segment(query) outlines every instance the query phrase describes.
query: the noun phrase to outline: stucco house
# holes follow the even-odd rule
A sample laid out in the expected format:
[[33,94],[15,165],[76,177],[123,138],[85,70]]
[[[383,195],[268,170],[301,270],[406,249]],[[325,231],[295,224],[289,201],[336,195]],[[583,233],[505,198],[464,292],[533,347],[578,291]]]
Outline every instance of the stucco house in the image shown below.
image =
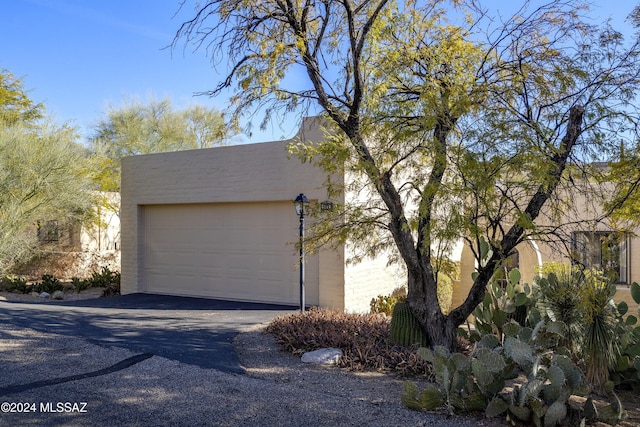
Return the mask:
[[[122,269],[121,292],[125,294],[137,292],[297,305],[299,301],[299,257],[295,244],[298,240],[299,219],[292,201],[302,192],[313,203],[321,203],[328,200],[325,188],[326,172],[295,157],[289,157],[286,148],[291,141],[317,142],[324,138],[317,119],[310,118],[304,121],[296,137],[289,140],[128,157],[122,160],[121,222],[122,226]],[[348,263],[349,245],[335,249],[326,248],[306,256],[306,304],[354,312],[368,312],[371,298],[388,293],[405,282],[395,269],[387,267],[388,258],[370,259],[354,265]],[[332,176],[334,180],[344,180],[344,176]],[[345,202],[343,195],[341,200],[329,200],[341,204]]]
[[[587,191],[581,191],[579,182],[574,189],[561,195],[564,200],[571,200],[570,206],[559,220],[557,224],[566,224],[562,229],[566,240],[565,250],[560,250],[560,245],[547,243],[542,239],[530,239],[518,245],[507,261],[504,269],[518,268],[521,273],[522,281],[531,284],[545,263],[549,262],[570,264],[579,263],[587,267],[607,272],[609,276],[614,278],[617,287],[616,300],[624,300],[629,304],[630,312],[636,312],[638,306],[630,296],[630,284],[634,282],[640,283],[640,234],[640,228],[626,232],[618,231],[609,225],[606,219],[594,222],[590,219],[603,217],[599,202]],[[454,286],[452,301],[454,307],[460,305],[467,296],[472,284],[472,275],[478,264],[469,246],[464,245],[460,256],[461,270],[461,281]]]

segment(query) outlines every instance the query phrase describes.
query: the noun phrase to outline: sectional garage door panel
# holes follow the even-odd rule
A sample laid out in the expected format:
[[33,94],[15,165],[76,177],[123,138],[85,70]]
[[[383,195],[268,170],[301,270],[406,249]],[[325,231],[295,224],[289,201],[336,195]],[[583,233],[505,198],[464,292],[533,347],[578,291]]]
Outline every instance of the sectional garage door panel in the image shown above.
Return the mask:
[[[155,293],[227,299],[297,304],[299,296],[299,272],[296,267],[298,261],[296,251],[291,243],[297,236],[297,217],[290,203],[266,203],[199,204],[187,205],[153,205],[144,207],[144,265],[146,280],[146,292]],[[318,304],[317,275],[317,257],[309,257],[307,265],[307,304]]]

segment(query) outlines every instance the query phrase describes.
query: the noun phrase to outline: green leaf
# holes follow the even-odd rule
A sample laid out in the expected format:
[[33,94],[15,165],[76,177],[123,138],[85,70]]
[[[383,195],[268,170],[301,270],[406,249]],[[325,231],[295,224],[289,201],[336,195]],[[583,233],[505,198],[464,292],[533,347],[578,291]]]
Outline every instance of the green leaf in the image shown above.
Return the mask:
[[416,351],[417,356],[421,358],[425,361],[432,364],[434,363],[434,355],[433,351],[429,348],[425,347],[421,347]]
[[450,353],[448,349],[446,347],[442,346],[436,346],[434,349],[434,356],[437,358],[442,358],[447,359],[450,357]]
[[480,259],[483,260],[486,258],[489,253],[490,248],[489,245],[482,235],[480,238],[479,245]]
[[566,334],[566,330],[567,328],[564,322],[558,321],[551,321],[553,322],[548,322],[546,325],[546,331],[557,335],[563,336]]
[[563,370],[559,366],[550,366],[547,372],[547,377],[551,383],[555,387],[562,387],[565,382],[565,376]]
[[621,301],[617,306],[618,312],[621,316],[624,316],[628,311],[628,305],[625,301]]
[[428,384],[426,388],[420,394],[419,401],[423,409],[430,410],[434,410],[438,408],[444,404],[445,400],[445,395],[436,387],[432,384]]
[[487,401],[483,394],[479,392],[475,392],[468,395],[462,401],[462,409],[466,411],[484,411],[487,406]]
[[630,368],[630,359],[628,355],[623,355],[618,358],[616,366],[616,370],[619,372],[623,372]]
[[625,324],[628,326],[633,326],[637,323],[638,319],[634,316],[633,315],[629,315],[625,320]]
[[637,282],[633,282],[630,288],[630,292],[633,299],[637,304],[640,304],[640,286]]
[[504,346],[505,350],[505,355],[513,360],[517,364],[524,368],[531,366],[535,360],[532,347],[528,344],[517,339],[512,337],[506,337]]
[[521,293],[519,293],[515,295],[515,304],[517,307],[525,305],[528,301],[529,299],[525,293],[519,292]]
[[403,386],[404,394],[405,394],[412,397],[417,397],[419,393],[419,390],[416,384],[410,381],[404,381]]
[[423,409],[419,401],[415,399],[415,398],[405,394],[404,394],[402,395],[401,396],[401,402],[408,408],[412,410],[420,411]]
[[505,336],[515,337],[519,335],[521,328],[521,326],[516,322],[512,320],[508,323],[505,324],[503,328],[503,332]]
[[491,350],[486,348],[479,348],[475,355],[475,358],[484,364],[489,372],[496,373],[501,371],[505,368],[506,364],[502,355],[496,351]]
[[520,332],[518,334],[518,339],[527,343],[531,338],[534,330],[528,327],[523,327],[525,328],[521,328]]
[[470,361],[469,357],[461,353],[453,353],[450,358],[450,362],[453,364],[456,371],[466,371],[470,369]]
[[544,423],[545,427],[554,426],[566,418],[567,414],[567,408],[564,402],[557,401],[550,405],[545,414],[544,419]]
[[516,418],[520,420],[520,421],[527,422],[531,419],[531,412],[530,408],[511,405],[509,407],[509,412],[513,414]]
[[509,405],[502,399],[498,397],[494,397],[488,405],[485,411],[485,416],[488,418],[492,418],[502,414],[509,409]]
[[519,270],[517,269],[512,269],[509,273],[509,280],[511,284],[516,285],[520,282],[521,278],[521,274]]
[[503,309],[504,313],[511,314],[515,313],[516,309],[516,306],[513,300],[512,299],[508,299],[510,300],[507,300],[505,305]]
[[477,344],[479,348],[482,348],[493,349],[499,346],[500,345],[500,341],[498,337],[496,335],[492,334],[485,334],[487,335],[483,335],[479,342]]

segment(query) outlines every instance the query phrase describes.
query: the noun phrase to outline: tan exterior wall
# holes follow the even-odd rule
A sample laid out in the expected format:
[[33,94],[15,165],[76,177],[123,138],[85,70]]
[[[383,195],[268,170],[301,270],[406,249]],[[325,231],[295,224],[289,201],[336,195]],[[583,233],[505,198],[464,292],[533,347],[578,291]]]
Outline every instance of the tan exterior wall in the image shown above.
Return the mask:
[[368,258],[357,264],[349,264],[345,266],[345,305],[350,312],[365,313],[370,311],[370,301],[380,295],[390,295],[394,289],[407,286],[406,271],[399,265],[387,266],[385,261],[388,257],[380,256],[374,259]]
[[[542,242],[525,242],[516,247],[520,253],[520,270],[522,274],[522,282],[531,283],[537,273],[536,267],[541,262],[560,262],[571,263],[568,255],[561,253]],[[573,228],[566,228],[567,236],[572,231],[605,231],[609,228],[601,224],[592,228],[580,222],[602,215],[597,201],[588,201],[580,191],[563,196],[571,199],[574,205],[565,211],[563,223],[574,223]],[[475,269],[475,260],[470,249],[465,244],[461,257],[461,285],[454,287],[453,306],[459,305],[467,296],[472,284],[471,274]],[[634,230],[629,238],[628,263],[629,284],[635,282],[640,282],[640,238],[635,236],[640,235],[640,228]],[[631,311],[637,311],[637,306],[630,296],[628,285],[618,285],[618,294],[615,299],[619,301],[624,300],[628,303]]]
[[[121,209],[122,235],[122,281],[121,288],[123,294],[138,292],[145,290],[143,261],[140,256],[143,252],[144,206],[149,205],[178,204],[264,202],[290,202],[300,193],[304,193],[311,201],[326,201],[326,191],[322,188],[326,177],[325,172],[309,164],[303,164],[295,157],[289,158],[285,148],[289,141],[272,142],[129,157],[122,160],[122,205]],[[345,310],[344,281],[344,252],[322,249],[319,254],[318,295],[320,305],[341,310]],[[307,119],[297,137],[309,141],[319,141],[323,136],[313,119]],[[298,235],[293,235],[291,243],[295,243]]]

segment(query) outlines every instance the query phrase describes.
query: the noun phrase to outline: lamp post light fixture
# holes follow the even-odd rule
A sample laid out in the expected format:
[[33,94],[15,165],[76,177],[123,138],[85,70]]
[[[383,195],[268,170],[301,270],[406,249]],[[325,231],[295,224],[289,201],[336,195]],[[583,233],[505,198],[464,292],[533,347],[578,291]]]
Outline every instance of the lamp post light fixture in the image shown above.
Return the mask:
[[305,278],[304,257],[304,220],[305,210],[309,203],[308,198],[301,192],[294,201],[295,208],[296,212],[299,217],[299,263],[300,277],[299,281],[300,291],[300,311],[305,312],[305,286],[304,282]]

